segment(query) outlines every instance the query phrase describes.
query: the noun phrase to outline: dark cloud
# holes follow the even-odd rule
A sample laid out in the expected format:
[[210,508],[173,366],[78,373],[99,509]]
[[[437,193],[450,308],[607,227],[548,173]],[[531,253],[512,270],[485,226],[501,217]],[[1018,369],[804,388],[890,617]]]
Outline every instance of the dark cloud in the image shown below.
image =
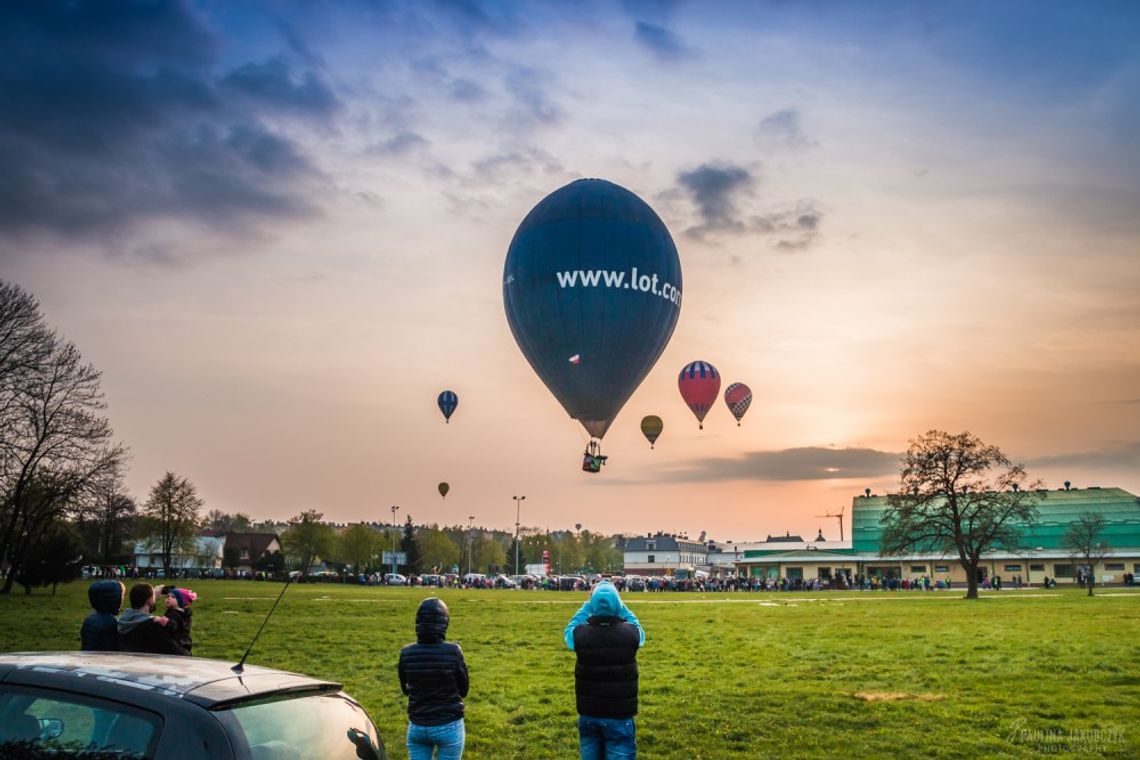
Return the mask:
[[452,81],[450,87],[450,93],[453,98],[459,101],[466,102],[478,102],[487,99],[487,92],[482,86],[475,82],[468,79],[459,78]]
[[551,100],[547,86],[547,75],[537,69],[528,67],[515,67],[507,74],[505,82],[506,88],[521,111],[523,120],[533,123],[550,124],[558,122],[562,117],[562,112],[558,105]]
[[634,39],[660,60],[677,60],[687,57],[691,54],[689,50],[672,31],[662,26],[638,20],[635,24]]
[[311,71],[296,75],[280,57],[260,63],[247,63],[229,73],[219,83],[224,94],[246,98],[253,107],[263,107],[268,110],[288,111],[315,116],[327,116],[336,110],[339,104],[329,87]]
[[751,192],[755,180],[748,170],[741,166],[704,164],[696,169],[679,173],[678,182],[696,205],[701,219],[701,224],[687,231],[698,238],[709,232],[740,232],[744,230],[736,205],[737,198]]
[[1031,467],[1070,468],[1077,474],[1080,470],[1095,469],[1140,469],[1140,441],[1089,451],[1039,457],[1027,461],[1026,466]]
[[822,215],[811,201],[802,200],[791,208],[773,211],[765,214],[751,217],[747,226],[752,230],[775,236],[774,247],[785,250],[798,250],[808,247],[816,240]]
[[[801,200],[789,207],[770,210],[764,213],[747,215],[740,208],[755,195],[757,180],[749,169],[736,164],[704,164],[693,170],[680,172],[677,179],[679,191],[696,205],[700,223],[686,229],[686,235],[703,240],[719,235],[759,234],[772,237],[772,247],[784,250],[798,250],[810,246],[817,238],[823,215],[812,201]],[[665,197],[675,197],[671,190]]]
[[767,146],[780,146],[792,148],[799,148],[812,147],[818,144],[815,140],[807,136],[801,128],[799,112],[794,109],[786,109],[774,113],[761,120],[756,129],[755,136],[759,144]]
[[863,448],[845,448],[803,447],[774,451],[751,452],[739,458],[707,458],[697,460],[682,468],[667,471],[660,477],[669,482],[705,482],[737,480],[785,481],[824,480],[879,477],[898,473],[900,454]]
[[[228,231],[251,231],[261,222],[317,212],[309,197],[321,175],[299,145],[277,126],[297,117],[309,124],[327,121],[339,109],[336,97],[314,69],[296,69],[283,56],[220,70],[217,38],[190,2],[72,2],[0,3],[0,132],[0,234],[45,231],[67,235],[114,234],[154,219],[176,220]],[[296,49],[298,40],[282,44]]]
[[419,134],[411,131],[404,131],[399,133],[378,145],[375,150],[380,153],[391,155],[405,155],[428,144],[428,140]]

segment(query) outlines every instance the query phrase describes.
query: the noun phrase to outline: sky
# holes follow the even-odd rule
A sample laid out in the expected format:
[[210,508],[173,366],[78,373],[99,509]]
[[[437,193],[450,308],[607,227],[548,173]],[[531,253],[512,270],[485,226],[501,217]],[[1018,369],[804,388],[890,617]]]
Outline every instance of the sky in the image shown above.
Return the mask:
[[[0,4],[0,276],[36,295],[46,318],[102,372],[109,420],[131,454],[126,487],[140,502],[167,470],[193,481],[207,508],[282,520],[310,508],[335,521],[403,519],[513,529],[519,503],[523,527],[634,533],[662,530],[740,543],[787,532],[838,538],[837,512],[865,489],[892,491],[907,442],[928,430],[972,431],[1051,486],[1140,487],[1140,6],[1130,2],[430,2],[67,2],[31,0]],[[507,246],[524,215],[548,193],[580,177],[602,177],[638,193],[666,222],[680,254],[685,296],[672,340],[603,440],[608,465],[596,476],[579,470],[585,434],[540,383],[515,344],[504,315],[501,286]],[[676,391],[679,368],[698,358],[752,388],[754,401],[739,428],[721,403],[699,428]],[[640,435],[639,420],[657,413],[666,425],[654,451]],[[444,424],[435,396],[447,387],[461,398],[450,424]]]

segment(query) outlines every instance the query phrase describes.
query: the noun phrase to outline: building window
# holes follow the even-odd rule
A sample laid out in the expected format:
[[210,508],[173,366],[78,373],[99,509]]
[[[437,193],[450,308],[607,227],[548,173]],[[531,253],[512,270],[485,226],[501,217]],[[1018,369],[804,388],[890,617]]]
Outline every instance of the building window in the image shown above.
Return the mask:
[[1074,578],[1074,569],[1072,564],[1054,564],[1054,576],[1057,578]]
[[786,577],[789,579],[803,579],[803,567],[788,567],[786,570]]
[[1044,572],[1045,568],[1045,564],[1030,564],[1029,567],[1030,571],[1039,572]]
[[654,563],[655,561],[655,556],[651,554],[647,556],[647,563]]
[[949,565],[935,565],[935,573],[950,573]]
[[656,541],[647,541],[646,546],[646,551],[656,551]]
[[1105,563],[1105,571],[1124,571],[1125,567],[1124,563]]
[[831,567],[818,567],[817,577],[821,579],[831,579]]
[[1004,564],[1004,572],[1021,572],[1022,568],[1021,564]]
[[926,565],[913,565],[909,567],[911,573],[926,573]]

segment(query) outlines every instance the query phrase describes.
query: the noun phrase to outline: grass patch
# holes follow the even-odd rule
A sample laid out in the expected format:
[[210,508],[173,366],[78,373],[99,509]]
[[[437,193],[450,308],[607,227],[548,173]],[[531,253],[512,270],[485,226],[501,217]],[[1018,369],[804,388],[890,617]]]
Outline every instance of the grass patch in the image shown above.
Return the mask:
[[[1004,595],[996,594],[971,603],[946,593],[726,594],[629,594],[625,597],[646,627],[647,643],[641,654],[641,713],[637,721],[641,757],[686,760],[746,757],[1102,757],[1140,758],[1140,592],[1087,599],[1079,589]],[[453,616],[449,639],[462,643],[471,673],[466,757],[491,760],[577,757],[572,656],[561,643],[562,628],[586,595],[577,593],[502,591],[443,591]],[[405,757],[405,705],[395,675],[399,647],[414,640],[413,614],[425,590],[303,585],[290,588],[249,661],[339,681],[370,710],[394,759]],[[195,654],[234,661],[241,656],[281,587],[261,583],[205,581],[190,584],[201,595],[194,617]],[[88,611],[85,583],[74,583],[50,595],[0,597],[0,651],[77,649],[79,625]]]

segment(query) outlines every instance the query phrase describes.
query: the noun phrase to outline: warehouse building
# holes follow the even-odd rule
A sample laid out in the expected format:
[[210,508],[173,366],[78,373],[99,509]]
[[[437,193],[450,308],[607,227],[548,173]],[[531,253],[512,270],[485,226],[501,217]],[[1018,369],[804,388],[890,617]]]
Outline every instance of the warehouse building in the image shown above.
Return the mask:
[[[1047,576],[1061,584],[1076,582],[1081,565],[1064,546],[1065,530],[1083,513],[1100,513],[1107,519],[1103,537],[1109,548],[1106,556],[1092,570],[1097,583],[1120,583],[1126,574],[1140,575],[1140,499],[1123,489],[1094,487],[1074,489],[1067,488],[1042,492],[1036,523],[1023,527],[1022,551],[985,554],[980,571],[982,579],[1000,576],[1006,584],[1016,575],[1029,584],[1041,584]],[[827,580],[839,575],[887,578],[918,578],[927,575],[931,580],[965,584],[967,579],[956,555],[922,554],[885,557],[880,552],[883,530],[881,519],[887,508],[887,497],[867,494],[853,498],[851,516],[851,539],[844,541],[822,541],[822,534],[812,541],[792,541],[786,536],[740,547],[744,557],[735,563],[739,574],[752,577]]]

